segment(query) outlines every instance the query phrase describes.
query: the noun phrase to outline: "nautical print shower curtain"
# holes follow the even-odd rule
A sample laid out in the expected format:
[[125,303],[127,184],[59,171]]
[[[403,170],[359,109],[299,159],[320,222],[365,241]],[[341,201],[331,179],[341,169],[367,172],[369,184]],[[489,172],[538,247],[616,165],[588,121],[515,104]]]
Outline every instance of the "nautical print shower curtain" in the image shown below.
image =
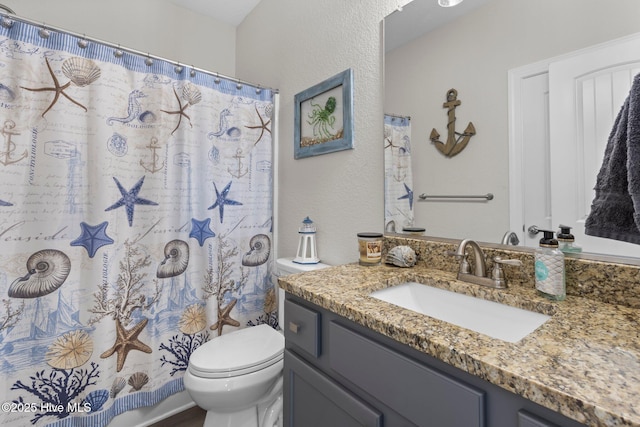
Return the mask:
[[413,185],[411,159],[411,126],[409,117],[401,117],[384,114],[384,150],[385,172],[385,232],[402,232],[402,227],[412,227],[414,223],[413,202]]
[[156,58],[145,57],[71,35],[4,18],[0,30],[0,293],[0,355],[1,425],[30,425],[101,426],[123,411],[154,404],[183,389],[182,379],[191,353],[205,341],[238,328],[264,323],[276,326],[275,288],[271,280],[269,259],[272,239],[272,154],[271,121],[274,94],[269,90],[239,84]]

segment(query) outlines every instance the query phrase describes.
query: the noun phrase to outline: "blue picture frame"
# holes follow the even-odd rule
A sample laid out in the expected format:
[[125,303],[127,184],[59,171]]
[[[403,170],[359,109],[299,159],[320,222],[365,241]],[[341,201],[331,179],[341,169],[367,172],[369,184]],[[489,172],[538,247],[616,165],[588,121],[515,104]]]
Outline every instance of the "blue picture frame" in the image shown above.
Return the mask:
[[350,68],[336,75],[295,95],[294,159],[299,159],[353,148],[353,96],[352,92],[353,80],[353,74]]

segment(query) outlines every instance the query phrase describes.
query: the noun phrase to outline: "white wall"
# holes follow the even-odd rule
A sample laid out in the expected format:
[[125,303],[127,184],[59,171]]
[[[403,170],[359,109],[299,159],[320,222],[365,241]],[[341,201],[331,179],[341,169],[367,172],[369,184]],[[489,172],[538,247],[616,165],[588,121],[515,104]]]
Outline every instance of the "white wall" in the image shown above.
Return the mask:
[[1,2],[15,11],[17,15],[50,25],[136,50],[229,76],[235,76],[235,27],[177,6],[166,0],[2,0]]
[[[416,225],[426,227],[428,235],[460,238],[471,237],[479,240],[498,242],[509,227],[508,108],[507,73],[510,69],[639,31],[640,2],[633,0],[535,0],[493,0],[470,14],[387,54],[386,65],[385,107],[390,112],[412,116],[412,146],[415,195],[423,193],[440,194],[495,194],[495,200],[484,203],[436,202],[416,203],[415,208]],[[450,159],[440,154],[429,140],[431,129],[436,128],[441,135],[440,141],[446,140],[446,110],[442,106],[449,88],[456,88],[461,105],[456,111],[456,131],[461,132],[470,120],[478,131],[464,151]]]
[[[280,88],[279,158],[279,199],[277,224],[278,256],[295,256],[298,240],[297,229],[304,218],[309,215],[318,227],[317,239],[319,256],[325,263],[334,264],[357,261],[357,231],[383,231],[383,140],[381,24],[383,17],[404,1],[374,0],[263,0],[237,29],[237,77]],[[294,95],[348,68],[352,68],[354,77],[354,149],[297,160],[293,159],[294,111]]]

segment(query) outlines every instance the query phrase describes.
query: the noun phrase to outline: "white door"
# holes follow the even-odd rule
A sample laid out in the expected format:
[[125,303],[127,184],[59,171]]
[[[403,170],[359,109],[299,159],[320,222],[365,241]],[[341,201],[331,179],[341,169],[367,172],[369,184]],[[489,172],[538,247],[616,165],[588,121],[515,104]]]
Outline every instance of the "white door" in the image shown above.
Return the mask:
[[[527,228],[534,226],[540,229],[554,230],[551,214],[551,199],[549,137],[549,101],[547,63],[540,67],[533,65],[510,73],[511,94],[518,94],[517,98],[511,97],[511,115],[510,180],[510,219],[512,230],[518,234],[522,246],[537,247],[542,235],[530,234]],[[517,84],[518,90],[512,87]]]
[[640,256],[640,247],[627,243],[584,235],[584,223],[594,196],[593,186],[600,166],[611,127],[621,105],[628,93],[632,77],[640,71],[640,34],[532,64],[509,71],[510,189],[510,217],[511,229],[518,234],[523,245],[536,247],[541,236],[529,234],[528,230],[533,224],[541,229],[557,230],[559,224],[571,226],[579,244],[588,252],[605,253],[626,256]]
[[568,58],[552,62],[549,67],[549,114],[552,224],[555,230],[560,223],[570,226],[578,244],[587,252],[603,253],[622,256],[640,257],[640,245],[584,235],[584,225],[595,194],[593,190],[613,123],[628,93],[634,76],[640,72],[640,37],[628,37],[623,39],[580,52]]

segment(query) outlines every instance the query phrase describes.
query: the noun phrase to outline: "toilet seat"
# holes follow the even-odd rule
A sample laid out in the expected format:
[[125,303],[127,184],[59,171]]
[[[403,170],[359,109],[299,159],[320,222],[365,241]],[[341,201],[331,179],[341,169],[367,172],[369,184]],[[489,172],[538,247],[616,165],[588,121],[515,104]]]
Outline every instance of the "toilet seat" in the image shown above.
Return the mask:
[[268,325],[262,324],[257,326],[241,329],[215,338],[198,347],[191,355],[188,366],[189,371],[192,375],[203,378],[226,378],[249,374],[261,370],[282,360],[284,348],[284,336]]

